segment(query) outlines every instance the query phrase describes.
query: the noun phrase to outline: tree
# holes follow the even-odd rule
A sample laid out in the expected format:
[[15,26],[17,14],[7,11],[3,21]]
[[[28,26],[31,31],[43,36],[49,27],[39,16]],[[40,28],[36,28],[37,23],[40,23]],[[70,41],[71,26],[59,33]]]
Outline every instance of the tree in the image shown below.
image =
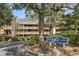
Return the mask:
[[73,18],[72,14],[63,14],[63,18],[65,19],[62,19],[66,22],[65,26],[67,31],[70,30],[71,30],[71,26],[74,22],[72,16]]
[[63,4],[55,3],[53,4],[48,4],[51,14],[49,15],[51,19],[50,20],[50,33],[51,35],[56,33],[56,26],[57,14],[59,11],[63,11],[62,7],[63,8],[66,8],[67,6],[68,5],[61,3]]
[[78,4],[69,4],[69,10],[73,11],[72,12],[72,13],[63,14],[62,16],[64,22],[65,20],[65,26],[67,31],[70,30],[75,30],[75,34],[77,31],[78,21],[79,17],[78,12],[79,14]]
[[79,19],[79,3],[78,3],[74,6],[73,10],[74,8],[74,12],[72,13],[74,13],[75,25],[76,31],[74,32],[77,32],[77,28]]
[[78,22],[77,24],[79,17],[77,15],[73,14],[65,14],[63,15],[64,19],[63,19],[65,22],[65,26],[67,31],[72,30],[76,31],[75,32],[76,34],[77,30]]
[[0,6],[0,28],[4,26],[5,25],[9,25],[11,21],[12,16],[13,18],[12,11],[9,4],[7,4],[1,3]]

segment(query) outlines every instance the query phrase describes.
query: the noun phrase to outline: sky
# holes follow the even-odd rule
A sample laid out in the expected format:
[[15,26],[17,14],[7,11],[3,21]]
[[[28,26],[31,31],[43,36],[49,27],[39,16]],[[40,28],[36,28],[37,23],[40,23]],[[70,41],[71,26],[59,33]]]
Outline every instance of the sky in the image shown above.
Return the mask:
[[13,12],[12,12],[15,17],[20,18],[25,18],[26,17],[25,10],[13,10]]

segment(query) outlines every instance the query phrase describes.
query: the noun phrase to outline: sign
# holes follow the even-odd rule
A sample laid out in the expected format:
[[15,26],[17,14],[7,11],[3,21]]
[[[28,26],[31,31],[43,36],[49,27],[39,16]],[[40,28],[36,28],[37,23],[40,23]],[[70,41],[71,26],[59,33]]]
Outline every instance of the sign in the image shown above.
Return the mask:
[[48,42],[52,43],[56,43],[65,44],[69,44],[69,39],[63,37],[57,36],[53,36],[55,37],[48,37]]

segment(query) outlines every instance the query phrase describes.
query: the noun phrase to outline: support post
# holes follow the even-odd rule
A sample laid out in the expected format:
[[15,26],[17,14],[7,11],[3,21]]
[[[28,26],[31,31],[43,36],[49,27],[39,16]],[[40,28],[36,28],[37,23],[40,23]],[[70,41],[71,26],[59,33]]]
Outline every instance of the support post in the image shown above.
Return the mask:
[[56,44],[55,42],[54,49],[56,49]]
[[51,46],[51,43],[48,44]]
[[65,44],[63,44],[63,47],[65,47]]

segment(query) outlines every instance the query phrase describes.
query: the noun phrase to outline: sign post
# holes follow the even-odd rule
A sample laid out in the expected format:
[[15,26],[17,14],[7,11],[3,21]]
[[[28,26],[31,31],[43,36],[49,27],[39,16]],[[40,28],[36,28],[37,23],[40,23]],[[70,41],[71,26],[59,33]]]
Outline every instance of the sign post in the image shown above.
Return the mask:
[[63,47],[65,47],[65,44],[63,44]]
[[54,44],[54,49],[56,49],[56,43],[54,43],[55,45]]
[[51,43],[48,44],[51,46]]

